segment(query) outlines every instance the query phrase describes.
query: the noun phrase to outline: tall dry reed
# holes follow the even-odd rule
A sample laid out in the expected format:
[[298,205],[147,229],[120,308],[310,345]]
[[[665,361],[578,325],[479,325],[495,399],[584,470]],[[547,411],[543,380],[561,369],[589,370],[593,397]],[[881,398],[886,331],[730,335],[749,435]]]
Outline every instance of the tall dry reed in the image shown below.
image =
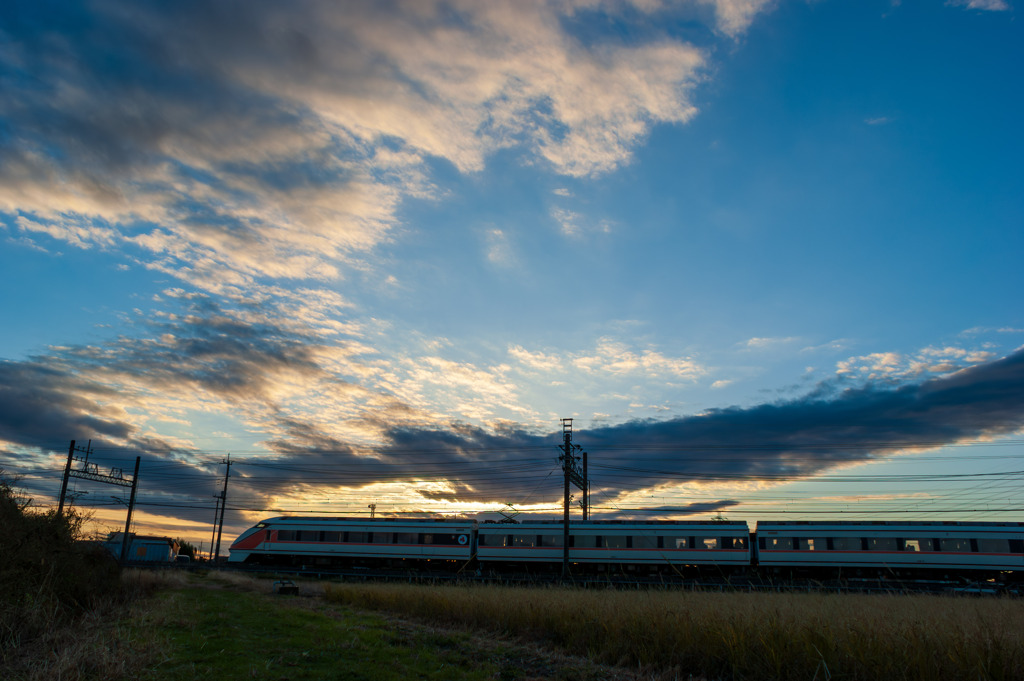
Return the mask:
[[328,584],[326,598],[339,602],[458,625],[481,628],[543,640],[604,663],[636,665],[654,671],[675,670],[717,679],[810,681],[814,679],[873,679],[933,681],[937,679],[1024,679],[1024,604],[1014,600],[895,595],[712,593],[653,590],[629,591],[469,586],[426,587],[413,585]]

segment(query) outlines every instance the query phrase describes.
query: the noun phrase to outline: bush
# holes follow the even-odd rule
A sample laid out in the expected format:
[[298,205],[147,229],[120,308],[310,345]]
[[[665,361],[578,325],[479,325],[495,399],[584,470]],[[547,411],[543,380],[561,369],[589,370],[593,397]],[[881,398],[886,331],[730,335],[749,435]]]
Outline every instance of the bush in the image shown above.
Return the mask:
[[113,594],[118,587],[119,567],[110,555],[100,546],[80,541],[83,521],[81,514],[70,510],[59,516],[55,511],[36,511],[20,500],[8,481],[0,478],[0,566],[0,662],[7,660],[17,649],[48,629],[86,610],[98,601]]

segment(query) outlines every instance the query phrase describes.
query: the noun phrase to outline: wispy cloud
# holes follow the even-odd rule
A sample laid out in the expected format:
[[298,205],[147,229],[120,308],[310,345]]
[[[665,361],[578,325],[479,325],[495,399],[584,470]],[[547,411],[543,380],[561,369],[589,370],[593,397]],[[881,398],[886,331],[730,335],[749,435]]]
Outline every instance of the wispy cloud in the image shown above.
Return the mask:
[[747,350],[764,350],[786,346],[799,342],[800,339],[796,337],[755,337],[746,341],[743,345]]
[[975,9],[987,11],[1007,11],[1011,9],[1009,3],[1004,0],[947,0],[946,5],[964,7],[968,9]]

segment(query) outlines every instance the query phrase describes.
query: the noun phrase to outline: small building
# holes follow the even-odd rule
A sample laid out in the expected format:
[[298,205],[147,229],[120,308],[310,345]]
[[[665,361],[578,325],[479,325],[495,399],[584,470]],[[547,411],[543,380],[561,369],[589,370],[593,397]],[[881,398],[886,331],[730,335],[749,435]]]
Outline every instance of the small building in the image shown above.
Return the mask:
[[[127,562],[171,563],[176,560],[180,544],[168,537],[149,536],[130,533],[128,551],[126,557]],[[103,543],[104,547],[113,554],[115,558],[120,559],[124,534],[123,532],[111,532]]]

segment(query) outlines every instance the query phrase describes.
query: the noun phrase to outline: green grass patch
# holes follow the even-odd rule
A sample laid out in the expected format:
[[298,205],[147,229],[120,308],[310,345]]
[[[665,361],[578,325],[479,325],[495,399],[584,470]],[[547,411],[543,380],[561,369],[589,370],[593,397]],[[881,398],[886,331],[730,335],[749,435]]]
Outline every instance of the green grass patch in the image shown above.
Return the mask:
[[318,598],[283,596],[271,593],[269,583],[262,592],[229,587],[189,586],[161,592],[131,626],[139,633],[141,647],[151,652],[136,678],[148,681],[191,679],[255,679],[299,681],[303,680],[342,679],[357,681],[382,681],[414,679],[460,680],[573,679],[600,679],[601,675],[580,675],[578,665],[550,666],[543,673],[527,672],[529,666],[537,667],[537,658],[497,640],[484,641],[466,631],[440,630],[325,602]]

